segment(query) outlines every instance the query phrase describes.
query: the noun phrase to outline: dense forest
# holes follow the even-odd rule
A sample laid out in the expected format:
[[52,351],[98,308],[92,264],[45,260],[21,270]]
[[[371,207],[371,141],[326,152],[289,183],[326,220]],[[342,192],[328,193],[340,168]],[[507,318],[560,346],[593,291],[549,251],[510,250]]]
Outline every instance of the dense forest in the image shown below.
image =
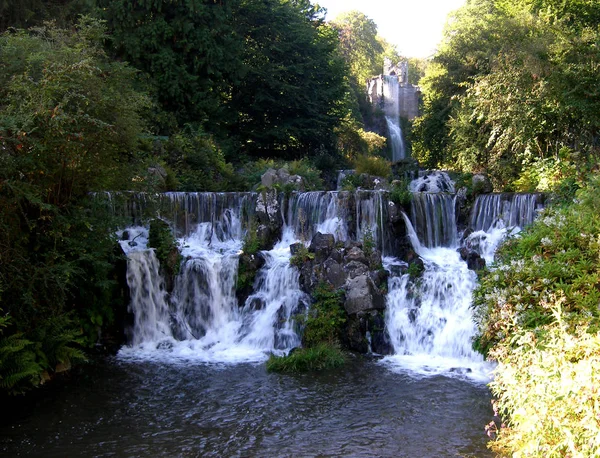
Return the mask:
[[[119,263],[124,256],[115,250],[114,229],[119,223],[98,207],[93,191],[233,191],[253,189],[267,167],[284,166],[318,184],[340,168],[376,166],[389,153],[382,136],[368,130],[374,115],[365,98],[366,79],[380,73],[384,56],[396,61],[403,59],[398,50],[377,34],[377,25],[362,13],[350,12],[327,22],[324,10],[308,0],[25,0],[0,3],[0,390],[21,395],[120,337],[113,334],[124,299],[119,287]],[[555,203],[532,229],[503,247],[498,264],[483,275],[475,303],[479,332],[475,346],[501,364],[491,388],[498,399],[498,410],[509,420],[501,432],[490,426],[496,452],[507,455],[521,449],[524,456],[591,456],[600,450],[597,404],[600,312],[600,234],[598,163],[600,148],[600,4],[595,0],[470,0],[449,19],[443,40],[431,60],[411,59],[410,82],[422,86],[422,115],[407,126],[414,158],[425,168],[488,174],[496,191],[550,191]],[[542,413],[550,409],[560,413],[556,422]],[[542,386],[533,372],[545,374]]]

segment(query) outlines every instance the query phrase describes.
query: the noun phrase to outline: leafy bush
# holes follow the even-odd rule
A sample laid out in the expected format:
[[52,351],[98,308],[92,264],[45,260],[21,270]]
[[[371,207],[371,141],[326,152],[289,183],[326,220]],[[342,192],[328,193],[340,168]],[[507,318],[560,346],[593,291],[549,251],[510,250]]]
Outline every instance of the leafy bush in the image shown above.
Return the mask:
[[5,337],[2,336],[2,329],[10,324],[9,316],[0,317],[0,389],[12,394],[19,393],[25,388],[38,385],[40,382],[40,375],[43,369],[36,360],[35,347],[32,342],[24,338],[19,332]]
[[[514,344],[510,351],[502,345],[491,352],[491,356],[500,362],[495,372],[495,380],[489,385],[497,398],[497,410],[506,420],[506,426],[499,430],[497,440],[491,443],[491,447],[501,456],[514,456],[513,451],[524,457],[594,457],[600,455],[600,405],[598,401],[598,388],[600,384],[600,334],[580,326],[569,332],[570,325],[562,319],[562,306],[564,298],[542,305],[554,314],[554,322],[535,331],[520,331],[512,337]],[[491,429],[495,431],[496,427],[492,424]]]
[[354,162],[354,167],[358,175],[364,173],[369,175],[387,178],[391,175],[391,165],[387,160],[381,157],[362,155],[356,158]]
[[598,456],[600,452],[600,430],[597,421],[600,411],[597,401],[599,377],[596,369],[600,363],[600,259],[597,255],[600,251],[600,178],[594,177],[577,195],[576,200],[547,209],[529,229],[503,246],[498,253],[498,261],[484,277],[475,293],[475,315],[480,330],[475,346],[499,363],[491,387],[506,425],[497,432],[499,439],[489,445],[503,456],[557,457],[562,456]]
[[406,180],[400,180],[393,182],[390,192],[390,199],[396,204],[402,207],[406,207],[411,203],[413,196],[412,192],[409,191],[409,185],[410,181],[405,179]]
[[307,315],[298,318],[304,327],[302,339],[303,348],[297,349],[288,356],[280,357],[272,355],[267,363],[268,371],[286,372],[317,371],[340,366],[344,364],[345,358],[339,347],[342,327],[346,320],[346,315],[342,305],[343,292],[339,290],[334,290],[329,284],[321,283],[316,288],[313,294],[314,302],[308,311]]
[[172,171],[177,182],[177,191],[232,191],[244,189],[244,184],[234,172],[232,165],[226,162],[224,154],[216,145],[211,137],[200,130],[193,130],[189,128],[172,136],[163,144],[166,151],[165,161],[167,165],[166,172]]
[[343,292],[340,290],[335,290],[329,285],[325,283],[320,283],[315,289],[313,294],[314,302],[308,312],[307,316],[303,317],[304,329],[302,338],[302,342],[305,347],[312,347],[322,343],[333,345],[339,344],[343,324],[346,322],[346,314],[343,308]]
[[158,219],[153,219],[150,223],[148,245],[155,249],[156,255],[160,263],[161,267],[165,269],[166,273],[170,276],[176,275],[179,271],[182,258],[175,238],[168,223]]
[[600,206],[600,181],[596,178],[583,190],[578,193],[578,200],[566,206],[556,206],[545,210],[538,220],[518,238],[512,239],[498,250],[496,266],[483,277],[475,294],[476,316],[480,326],[480,335],[477,342],[480,349],[485,352],[492,344],[506,342],[517,328],[530,329],[547,324],[553,319],[549,311],[540,305],[542,300],[549,301],[549,297],[558,294],[565,295],[565,319],[574,324],[600,322],[600,312],[598,308],[600,301],[600,261],[597,255],[600,248],[600,216],[597,210]]
[[308,248],[303,244],[297,248],[298,249],[295,255],[290,258],[290,264],[299,268],[301,268],[305,262],[314,259],[315,256],[314,253],[309,252]]
[[322,343],[313,347],[297,349],[287,356],[279,357],[272,354],[267,362],[267,371],[272,372],[297,373],[299,372],[318,371],[339,367],[345,363],[345,355],[338,347]]

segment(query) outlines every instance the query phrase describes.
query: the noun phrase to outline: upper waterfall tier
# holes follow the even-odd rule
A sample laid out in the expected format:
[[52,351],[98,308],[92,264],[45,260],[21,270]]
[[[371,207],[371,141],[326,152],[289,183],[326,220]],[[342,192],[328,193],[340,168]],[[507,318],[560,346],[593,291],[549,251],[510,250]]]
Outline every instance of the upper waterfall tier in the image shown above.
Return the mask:
[[540,210],[543,208],[545,198],[543,194],[536,193],[530,194],[508,193],[501,193],[497,194],[485,194],[477,196],[471,215],[471,220],[470,225],[474,231],[488,231],[499,224],[506,228],[517,227],[522,228],[532,223]]

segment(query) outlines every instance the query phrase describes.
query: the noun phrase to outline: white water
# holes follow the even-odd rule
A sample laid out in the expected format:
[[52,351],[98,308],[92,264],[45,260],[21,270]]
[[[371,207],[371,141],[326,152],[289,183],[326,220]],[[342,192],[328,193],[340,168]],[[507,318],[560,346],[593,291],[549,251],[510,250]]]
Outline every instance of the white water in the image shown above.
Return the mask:
[[[266,260],[265,265],[257,275],[256,291],[243,307],[239,306],[235,293],[239,258],[245,232],[239,199],[215,200],[214,195],[196,193],[189,196],[174,194],[169,197],[175,201],[184,221],[183,236],[178,240],[184,259],[168,305],[153,250],[144,249],[148,233],[139,228],[129,230],[130,241],[139,232],[146,237],[143,244],[136,245],[137,251],[128,250],[128,283],[133,294],[130,308],[136,318],[131,345],[123,348],[119,354],[121,358],[147,359],[188,360],[207,362],[263,361],[271,351],[286,351],[300,343],[294,330],[292,316],[295,309],[304,298],[298,284],[298,272],[289,265],[289,245],[296,241],[290,228],[287,236],[273,250],[262,253]],[[121,246],[130,247],[130,242],[122,241]],[[261,303],[262,307],[256,307],[257,301]],[[149,261],[141,263],[138,258]]]
[[383,109],[390,137],[389,139],[392,147],[392,161],[395,162],[406,158],[406,153],[404,140],[400,124],[400,94],[398,76],[390,75],[385,75],[383,81],[383,89],[384,105]]
[[[130,308],[134,315],[131,344],[120,351],[120,358],[213,362],[264,361],[270,352],[283,353],[300,344],[293,316],[306,310],[308,299],[300,289],[297,269],[290,266],[290,245],[300,241],[307,244],[317,231],[334,234],[336,241],[361,240],[369,231],[384,254],[384,264],[388,270],[397,272],[406,262],[386,255],[386,203],[381,192],[359,191],[353,194],[342,192],[315,192],[294,194],[283,212],[286,216],[282,238],[273,249],[262,253],[266,262],[256,277],[253,293],[244,304],[238,304],[235,292],[239,257],[246,228],[243,204],[251,195],[220,195],[196,194],[192,196],[172,195],[167,203],[176,210],[180,246],[185,259],[169,300],[154,252],[147,249],[148,230],[142,227],[132,227],[120,232],[121,245],[129,257],[127,280],[132,293]],[[428,189],[426,193],[416,194],[420,210],[412,212],[413,222],[404,214],[409,239],[415,251],[424,262],[425,270],[421,280],[413,282],[407,274],[389,278],[386,324],[396,354],[383,360],[392,370],[427,375],[443,373],[484,381],[490,368],[470,346],[475,331],[470,307],[476,276],[460,258],[454,206],[453,184],[445,174],[430,174],[412,182],[411,189]],[[534,202],[536,196],[500,197],[501,205],[491,196],[482,196],[472,216],[475,228],[482,226],[464,241],[465,245],[481,254],[490,263],[497,245],[509,233],[519,231],[518,226],[507,226],[505,220],[524,224],[532,220],[539,205]],[[433,188],[444,192],[432,193]]]
[[388,281],[386,324],[394,350],[395,355],[384,358],[384,363],[396,371],[406,371],[424,376],[442,373],[482,381],[489,380],[490,365],[484,362],[482,355],[472,350],[472,339],[476,331],[471,308],[472,294],[477,282],[477,276],[459,256],[455,209],[455,196],[445,192],[454,192],[454,184],[443,171],[419,177],[408,186],[413,192],[412,219],[403,214],[410,242],[423,263],[424,271],[421,277],[414,282],[408,273],[398,277],[391,277]]

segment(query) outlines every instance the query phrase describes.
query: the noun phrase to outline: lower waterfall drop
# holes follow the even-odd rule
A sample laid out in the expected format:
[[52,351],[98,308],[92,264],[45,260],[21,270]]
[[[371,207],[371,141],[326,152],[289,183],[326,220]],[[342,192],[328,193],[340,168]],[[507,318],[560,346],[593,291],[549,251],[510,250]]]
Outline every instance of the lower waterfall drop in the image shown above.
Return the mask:
[[[422,375],[449,374],[482,381],[488,381],[491,365],[485,362],[482,355],[473,350],[472,342],[476,329],[471,310],[472,294],[477,282],[477,274],[468,268],[458,251],[459,247],[454,209],[454,196],[441,193],[454,191],[453,184],[438,186],[439,173],[432,185],[420,177],[410,185],[414,193],[412,222],[407,215],[403,214],[408,236],[415,251],[423,263],[423,271],[419,279],[413,279],[409,273],[399,276],[391,277],[388,281],[386,324],[395,353],[383,359],[393,370],[406,371]],[[387,269],[391,271],[391,264],[395,260],[386,258]],[[419,225],[419,233],[415,229],[415,223]]]

